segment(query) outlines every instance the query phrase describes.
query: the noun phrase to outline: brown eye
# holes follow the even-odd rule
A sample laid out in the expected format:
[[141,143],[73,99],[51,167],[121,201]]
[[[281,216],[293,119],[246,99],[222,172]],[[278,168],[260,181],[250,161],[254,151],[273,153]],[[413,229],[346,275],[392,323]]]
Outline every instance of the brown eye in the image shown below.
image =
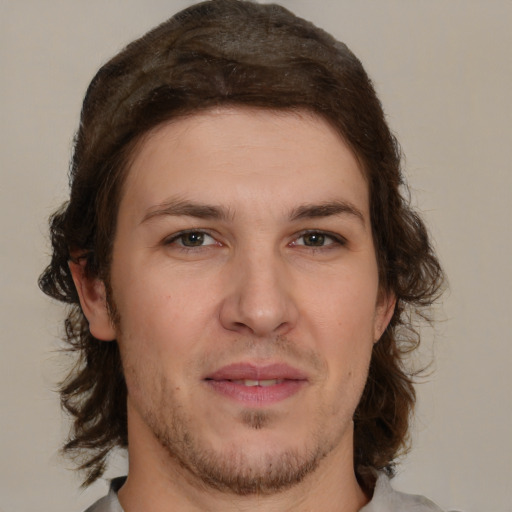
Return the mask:
[[205,241],[205,234],[200,232],[191,232],[180,235],[181,245],[188,247],[195,247],[202,246]]

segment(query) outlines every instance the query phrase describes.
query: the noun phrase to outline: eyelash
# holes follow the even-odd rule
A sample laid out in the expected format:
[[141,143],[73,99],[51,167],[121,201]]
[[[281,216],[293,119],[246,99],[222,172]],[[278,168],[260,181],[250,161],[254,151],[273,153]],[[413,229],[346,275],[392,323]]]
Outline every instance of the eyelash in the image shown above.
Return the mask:
[[[338,234],[327,231],[319,230],[304,230],[306,231],[299,232],[292,242],[288,245],[296,247],[303,247],[314,251],[327,250],[332,249],[332,246],[344,246],[348,243],[345,238]],[[212,246],[224,245],[217,241],[217,244],[195,245],[188,246],[175,243],[189,234],[205,235],[212,238],[214,240],[217,240],[208,231],[200,229],[191,229],[189,230],[184,230],[174,234],[164,240],[163,245],[167,246],[175,244],[178,249],[185,252],[200,250]],[[304,243],[300,244],[296,242],[308,235],[317,235],[324,238],[324,242],[327,240],[331,240],[331,242],[323,245],[307,245]]]
[[328,250],[332,245],[345,246],[347,242],[345,238],[338,234],[327,231],[319,230],[306,230],[299,233],[298,235],[290,245],[299,246],[296,241],[308,235],[318,235],[326,239],[330,239],[333,243],[328,243],[324,245],[320,245],[316,246],[313,245],[309,246],[305,244],[300,244],[300,246],[309,248],[315,250]]
[[163,245],[167,245],[166,246],[175,244],[180,250],[185,251],[197,250],[206,247],[219,244],[219,242],[216,244],[208,244],[207,246],[203,245],[192,246],[180,245],[174,243],[181,239],[190,234],[195,234],[204,236],[205,235],[215,240],[215,238],[207,231],[199,229],[191,229],[189,230],[184,230],[174,234],[167,238],[163,240]]

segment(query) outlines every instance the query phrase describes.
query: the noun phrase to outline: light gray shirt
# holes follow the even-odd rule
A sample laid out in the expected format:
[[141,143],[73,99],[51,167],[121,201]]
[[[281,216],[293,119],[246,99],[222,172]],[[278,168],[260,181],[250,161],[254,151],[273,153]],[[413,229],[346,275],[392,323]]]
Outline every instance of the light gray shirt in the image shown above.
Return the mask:
[[[392,488],[389,479],[384,473],[380,473],[375,486],[374,494],[371,501],[359,511],[362,512],[443,512],[440,508],[431,501],[423,496],[407,494],[396,491]],[[113,479],[109,494],[88,508],[85,512],[124,512],[117,497],[117,492],[124,482],[124,478]]]

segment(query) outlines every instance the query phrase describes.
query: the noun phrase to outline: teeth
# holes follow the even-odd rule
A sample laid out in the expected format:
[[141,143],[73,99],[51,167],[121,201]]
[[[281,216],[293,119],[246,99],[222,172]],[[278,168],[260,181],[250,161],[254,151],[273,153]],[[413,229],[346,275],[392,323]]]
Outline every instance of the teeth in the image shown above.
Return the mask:
[[259,382],[260,381],[254,380],[244,380],[242,381],[243,385],[250,387],[258,386]]
[[271,379],[267,380],[261,380],[259,385],[263,387],[275,385],[279,383],[280,381],[277,379]]
[[253,387],[257,386],[266,387],[275,385],[280,383],[284,381],[281,379],[254,380],[247,379],[243,379],[245,380],[233,380],[234,383],[243,385],[249,387]]

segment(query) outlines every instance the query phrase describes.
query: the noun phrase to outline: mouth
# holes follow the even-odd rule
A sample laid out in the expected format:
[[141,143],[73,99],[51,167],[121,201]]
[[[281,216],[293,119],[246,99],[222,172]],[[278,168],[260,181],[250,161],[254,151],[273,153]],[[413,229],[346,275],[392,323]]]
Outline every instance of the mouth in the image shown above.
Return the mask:
[[250,407],[267,406],[288,399],[300,391],[308,382],[308,377],[304,372],[285,364],[274,364],[262,366],[243,363],[239,363],[226,366],[205,377],[204,381],[213,392],[224,397]]
[[282,379],[273,379],[255,380],[245,379],[243,380],[234,380],[232,381],[234,384],[241,385],[248,387],[253,387],[257,386],[264,387],[268,387],[280,384],[285,381]]

